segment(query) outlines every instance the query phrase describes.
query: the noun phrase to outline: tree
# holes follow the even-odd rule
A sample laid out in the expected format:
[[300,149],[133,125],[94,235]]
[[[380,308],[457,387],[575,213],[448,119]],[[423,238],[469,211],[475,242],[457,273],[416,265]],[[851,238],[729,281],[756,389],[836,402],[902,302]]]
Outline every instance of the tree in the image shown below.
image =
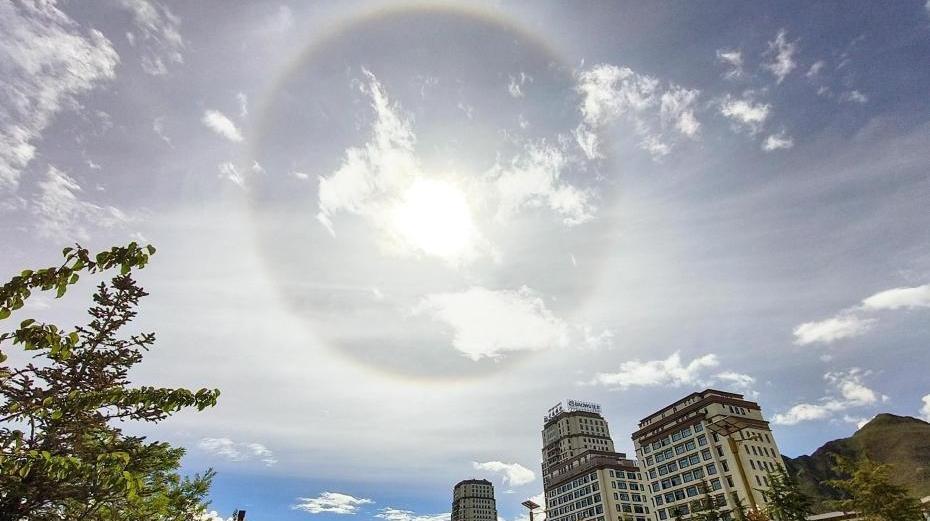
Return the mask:
[[893,468],[886,464],[878,464],[865,457],[856,462],[837,455],[835,469],[842,475],[846,475],[846,479],[830,480],[827,484],[848,494],[849,498],[838,502],[842,510],[857,512],[866,520],[875,521],[922,521],[922,517],[919,500],[910,496],[905,488],[891,483],[890,476]]
[[691,502],[690,508],[692,514],[691,519],[695,521],[720,521],[722,517],[719,507],[715,498],[711,494],[711,490],[706,482],[702,482],[698,487],[703,494],[703,498]]
[[731,491],[731,500],[734,506],[732,510],[733,516],[736,521],[747,521],[747,510],[741,499],[736,491]]
[[784,468],[776,465],[776,471],[768,473],[768,480],[771,486],[765,492],[767,499],[765,511],[774,521],[805,521],[811,510],[811,499],[801,491],[800,486],[794,478],[788,475]]
[[117,333],[135,317],[138,303],[147,294],[131,276],[132,269],[143,269],[155,251],[151,246],[141,247],[132,243],[94,255],[79,246],[63,250],[64,262],[58,267],[23,271],[0,288],[0,320],[8,319],[36,291],[54,290],[59,298],[85,273],[101,273],[118,268],[120,273],[96,288],[88,324],[69,330],[27,318],[13,331],[0,334],[0,342],[19,346],[34,359],[13,367],[5,363],[7,355],[0,350],[0,355],[0,406],[0,521],[55,521],[59,520],[118,521],[130,520],[185,521],[199,517],[205,509],[204,499],[213,477],[213,470],[185,479],[176,473],[185,450],[137,436],[130,436],[114,425],[118,421],[160,422],[184,407],[202,410],[215,404],[220,391],[131,386],[127,375],[156,341],[154,332],[121,337]]

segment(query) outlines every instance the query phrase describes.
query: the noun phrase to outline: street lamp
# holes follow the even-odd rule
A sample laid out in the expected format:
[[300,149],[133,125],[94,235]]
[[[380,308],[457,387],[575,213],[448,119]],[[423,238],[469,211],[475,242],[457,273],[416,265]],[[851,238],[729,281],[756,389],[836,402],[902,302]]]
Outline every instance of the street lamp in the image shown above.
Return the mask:
[[529,521],[534,521],[534,511],[541,506],[530,500],[523,501],[522,505],[528,509],[529,515]]

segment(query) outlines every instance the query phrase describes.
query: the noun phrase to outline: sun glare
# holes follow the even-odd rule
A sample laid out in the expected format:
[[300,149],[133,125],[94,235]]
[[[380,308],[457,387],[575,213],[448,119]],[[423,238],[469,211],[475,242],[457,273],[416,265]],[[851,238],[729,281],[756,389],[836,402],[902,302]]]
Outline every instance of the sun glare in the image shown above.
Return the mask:
[[470,209],[463,191],[453,184],[445,181],[421,179],[414,182],[405,192],[391,213],[391,225],[398,238],[408,246],[428,254],[450,260],[458,259],[467,252],[476,235]]

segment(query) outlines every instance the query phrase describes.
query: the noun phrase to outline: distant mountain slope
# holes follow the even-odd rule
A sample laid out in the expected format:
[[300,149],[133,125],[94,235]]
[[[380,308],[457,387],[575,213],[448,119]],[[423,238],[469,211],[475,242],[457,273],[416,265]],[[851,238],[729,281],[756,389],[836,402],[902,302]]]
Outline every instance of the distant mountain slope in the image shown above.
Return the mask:
[[804,490],[818,502],[818,511],[831,510],[823,501],[841,498],[835,489],[822,485],[823,481],[838,478],[832,467],[833,455],[837,454],[855,459],[865,455],[874,461],[893,465],[895,482],[906,487],[917,498],[930,495],[930,423],[915,418],[888,414],[879,414],[850,437],[829,442],[815,451],[812,455],[793,458],[784,457],[788,471],[797,478]]

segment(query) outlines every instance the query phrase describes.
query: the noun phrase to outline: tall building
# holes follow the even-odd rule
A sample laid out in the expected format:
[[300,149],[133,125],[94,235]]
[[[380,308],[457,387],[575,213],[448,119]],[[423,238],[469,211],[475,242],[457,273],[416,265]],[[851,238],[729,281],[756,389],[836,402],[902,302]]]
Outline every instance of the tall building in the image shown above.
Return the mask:
[[638,459],[648,485],[650,506],[656,521],[676,518],[689,519],[693,502],[705,498],[704,486],[726,518],[735,506],[734,493],[745,508],[762,507],[765,503],[764,491],[769,487],[768,474],[782,464],[781,456],[771,431],[758,403],[747,400],[740,394],[709,389],[694,393],[644,418],[632,436]]
[[453,492],[453,501],[451,515],[451,521],[498,521],[493,485],[490,481],[481,479],[462,480],[455,485]]
[[547,521],[646,521],[649,513],[641,473],[635,462],[626,458],[625,454],[615,452],[607,423],[598,404],[569,400],[551,408],[545,417],[542,433],[542,469],[546,507]]

